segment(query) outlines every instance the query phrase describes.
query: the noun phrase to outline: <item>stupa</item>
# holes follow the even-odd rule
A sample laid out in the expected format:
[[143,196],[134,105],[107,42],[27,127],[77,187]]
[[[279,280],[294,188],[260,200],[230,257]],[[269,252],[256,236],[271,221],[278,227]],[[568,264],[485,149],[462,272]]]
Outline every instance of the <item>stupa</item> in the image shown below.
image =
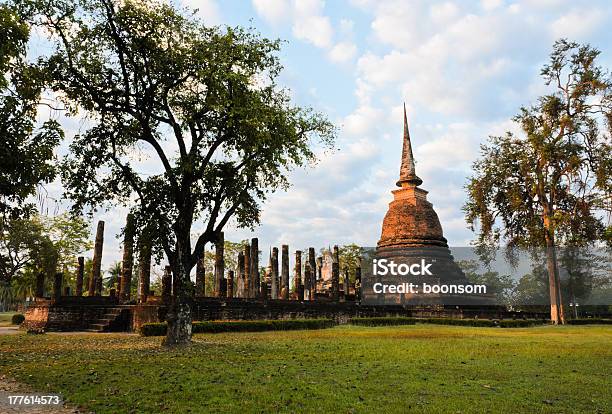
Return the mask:
[[[416,173],[415,165],[405,106],[404,104],[404,120],[403,145],[399,178],[396,184],[399,188],[392,191],[393,197],[383,221],[381,236],[371,259],[385,259],[400,263],[414,264],[424,261],[431,264],[432,275],[411,276],[400,281],[404,282],[409,281],[414,283],[470,285],[464,273],[454,260],[443,233],[442,226],[432,204],[427,199],[428,192],[420,187],[424,182]],[[417,295],[404,294],[396,296],[375,295],[379,304],[381,299],[386,303],[410,303],[410,301],[421,301],[418,303],[457,304],[480,303],[488,301],[484,296],[477,297],[466,295],[457,296],[451,295]],[[399,278],[391,276],[369,278],[368,287],[377,281],[391,283],[397,282]]]
[[412,150],[405,105],[404,106],[404,123],[403,146],[399,179],[396,184],[400,188],[393,191],[394,199],[390,204],[383,222],[381,238],[378,242],[378,249],[433,246],[438,246],[448,248],[447,241],[443,236],[442,228],[438,217],[431,203],[427,201],[427,191],[418,187],[424,182],[416,175],[414,158]]

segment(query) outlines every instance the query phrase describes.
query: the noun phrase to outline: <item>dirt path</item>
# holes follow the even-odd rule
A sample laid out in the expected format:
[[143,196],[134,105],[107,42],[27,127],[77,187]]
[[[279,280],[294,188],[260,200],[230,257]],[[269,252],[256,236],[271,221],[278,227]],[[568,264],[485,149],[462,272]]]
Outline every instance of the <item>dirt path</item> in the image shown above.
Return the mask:
[[9,401],[9,396],[24,395],[32,396],[39,395],[48,395],[52,393],[38,393],[34,391],[26,385],[15,381],[4,376],[0,376],[0,413],[13,414],[11,413],[28,414],[82,414],[85,412],[74,409],[65,407],[62,404],[58,405],[11,405]]

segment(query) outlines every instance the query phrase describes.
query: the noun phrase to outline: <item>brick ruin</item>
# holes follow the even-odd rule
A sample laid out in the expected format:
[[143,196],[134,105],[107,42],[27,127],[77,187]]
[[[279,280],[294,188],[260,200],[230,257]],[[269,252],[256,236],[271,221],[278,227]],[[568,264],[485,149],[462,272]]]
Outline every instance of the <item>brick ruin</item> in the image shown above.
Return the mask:
[[[426,307],[408,306],[400,303],[382,306],[366,306],[361,304],[361,268],[357,267],[351,276],[341,265],[338,246],[326,249],[317,257],[315,247],[309,247],[307,251],[296,250],[293,271],[289,269],[290,246],[282,245],[280,249],[273,247],[269,250],[267,268],[260,274],[260,254],[258,238],[253,238],[237,256],[238,267],[226,270],[223,233],[215,247],[214,267],[207,270],[203,258],[197,261],[192,308],[194,320],[272,319],[329,317],[340,321],[359,316],[406,316],[511,317],[503,308],[493,306],[459,307],[430,306]],[[56,275],[51,296],[44,297],[44,280],[37,280],[36,299],[26,312],[26,320],[23,325],[26,329],[114,331],[134,331],[143,323],[163,321],[176,281],[170,267],[166,266],[161,282],[161,292],[151,292],[151,246],[139,246],[137,282],[133,279],[134,241],[133,218],[128,214],[124,236],[124,247],[122,269],[117,291],[111,289],[108,296],[102,296],[101,260],[104,235],[104,221],[98,223],[96,232],[92,273],[89,278],[89,285],[84,287],[84,257],[78,257],[76,292],[62,292],[62,273]],[[453,260],[436,213],[426,197],[427,192],[419,187],[423,182],[416,174],[405,110],[402,158],[398,190],[393,191],[394,198],[384,219],[377,253],[392,255],[395,248],[414,247],[434,248],[436,257],[444,263],[446,280],[462,280],[466,277]],[[212,277],[213,292],[205,292],[207,277]],[[137,283],[137,298],[131,297],[132,283]],[[523,313],[521,317],[534,316]]]

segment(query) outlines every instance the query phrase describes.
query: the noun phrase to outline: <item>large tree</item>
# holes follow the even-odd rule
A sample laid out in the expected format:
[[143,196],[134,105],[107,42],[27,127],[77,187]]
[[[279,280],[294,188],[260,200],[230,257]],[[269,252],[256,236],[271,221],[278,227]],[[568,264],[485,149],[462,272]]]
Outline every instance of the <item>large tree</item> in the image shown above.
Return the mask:
[[550,91],[531,106],[523,107],[514,119],[522,129],[520,134],[507,133],[503,136],[490,138],[488,143],[482,146],[481,157],[474,165],[474,174],[468,183],[468,201],[465,206],[467,221],[473,227],[478,225],[478,244],[482,247],[496,245],[503,240],[512,248],[540,248],[546,254],[551,316],[553,323],[563,322],[563,316],[556,248],[560,245],[585,246],[599,240],[612,241],[612,235],[609,218],[612,207],[612,82],[607,71],[597,65],[596,60],[600,52],[589,45],[581,45],[561,39],[554,44],[549,63],[543,67],[541,74]]
[[[206,243],[213,243],[232,217],[238,226],[253,226],[259,222],[260,204],[269,192],[288,185],[286,173],[291,168],[316,160],[315,143],[331,146],[335,133],[333,125],[321,114],[292,105],[287,92],[276,84],[281,67],[277,55],[279,41],[268,40],[248,29],[206,27],[187,10],[178,10],[165,2],[148,1],[78,0],[67,2],[36,1],[34,24],[45,26],[56,46],[48,61],[54,90],[60,93],[73,113],[86,114],[92,127],[74,139],[64,173],[65,187],[77,210],[107,202],[130,205],[139,230],[153,224],[156,244],[162,248],[178,281],[168,315],[167,345],[186,343],[191,339],[191,300],[193,291],[189,276]],[[203,223],[203,229],[192,241],[192,227],[197,220]]]

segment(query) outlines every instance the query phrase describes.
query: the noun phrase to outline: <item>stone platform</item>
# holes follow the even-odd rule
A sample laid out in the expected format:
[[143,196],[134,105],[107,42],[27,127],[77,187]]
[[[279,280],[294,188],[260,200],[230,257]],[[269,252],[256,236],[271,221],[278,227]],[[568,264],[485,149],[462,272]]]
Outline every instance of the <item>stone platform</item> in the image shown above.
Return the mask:
[[[329,318],[345,324],[352,317],[378,317],[393,316],[416,317],[479,318],[481,319],[545,318],[548,314],[519,312],[507,312],[502,307],[492,306],[470,307],[446,307],[438,306],[424,307],[393,305],[383,306],[368,306],[355,302],[349,302],[274,300],[263,301],[237,298],[228,299],[205,297],[196,297],[193,303],[193,321],[216,320],[240,320]],[[160,299],[154,297],[145,304],[130,304],[120,305],[116,298],[104,297],[63,297],[57,301],[37,300],[27,309],[22,329],[31,330],[62,331],[123,332],[135,332],[143,323],[164,321],[167,309]]]

